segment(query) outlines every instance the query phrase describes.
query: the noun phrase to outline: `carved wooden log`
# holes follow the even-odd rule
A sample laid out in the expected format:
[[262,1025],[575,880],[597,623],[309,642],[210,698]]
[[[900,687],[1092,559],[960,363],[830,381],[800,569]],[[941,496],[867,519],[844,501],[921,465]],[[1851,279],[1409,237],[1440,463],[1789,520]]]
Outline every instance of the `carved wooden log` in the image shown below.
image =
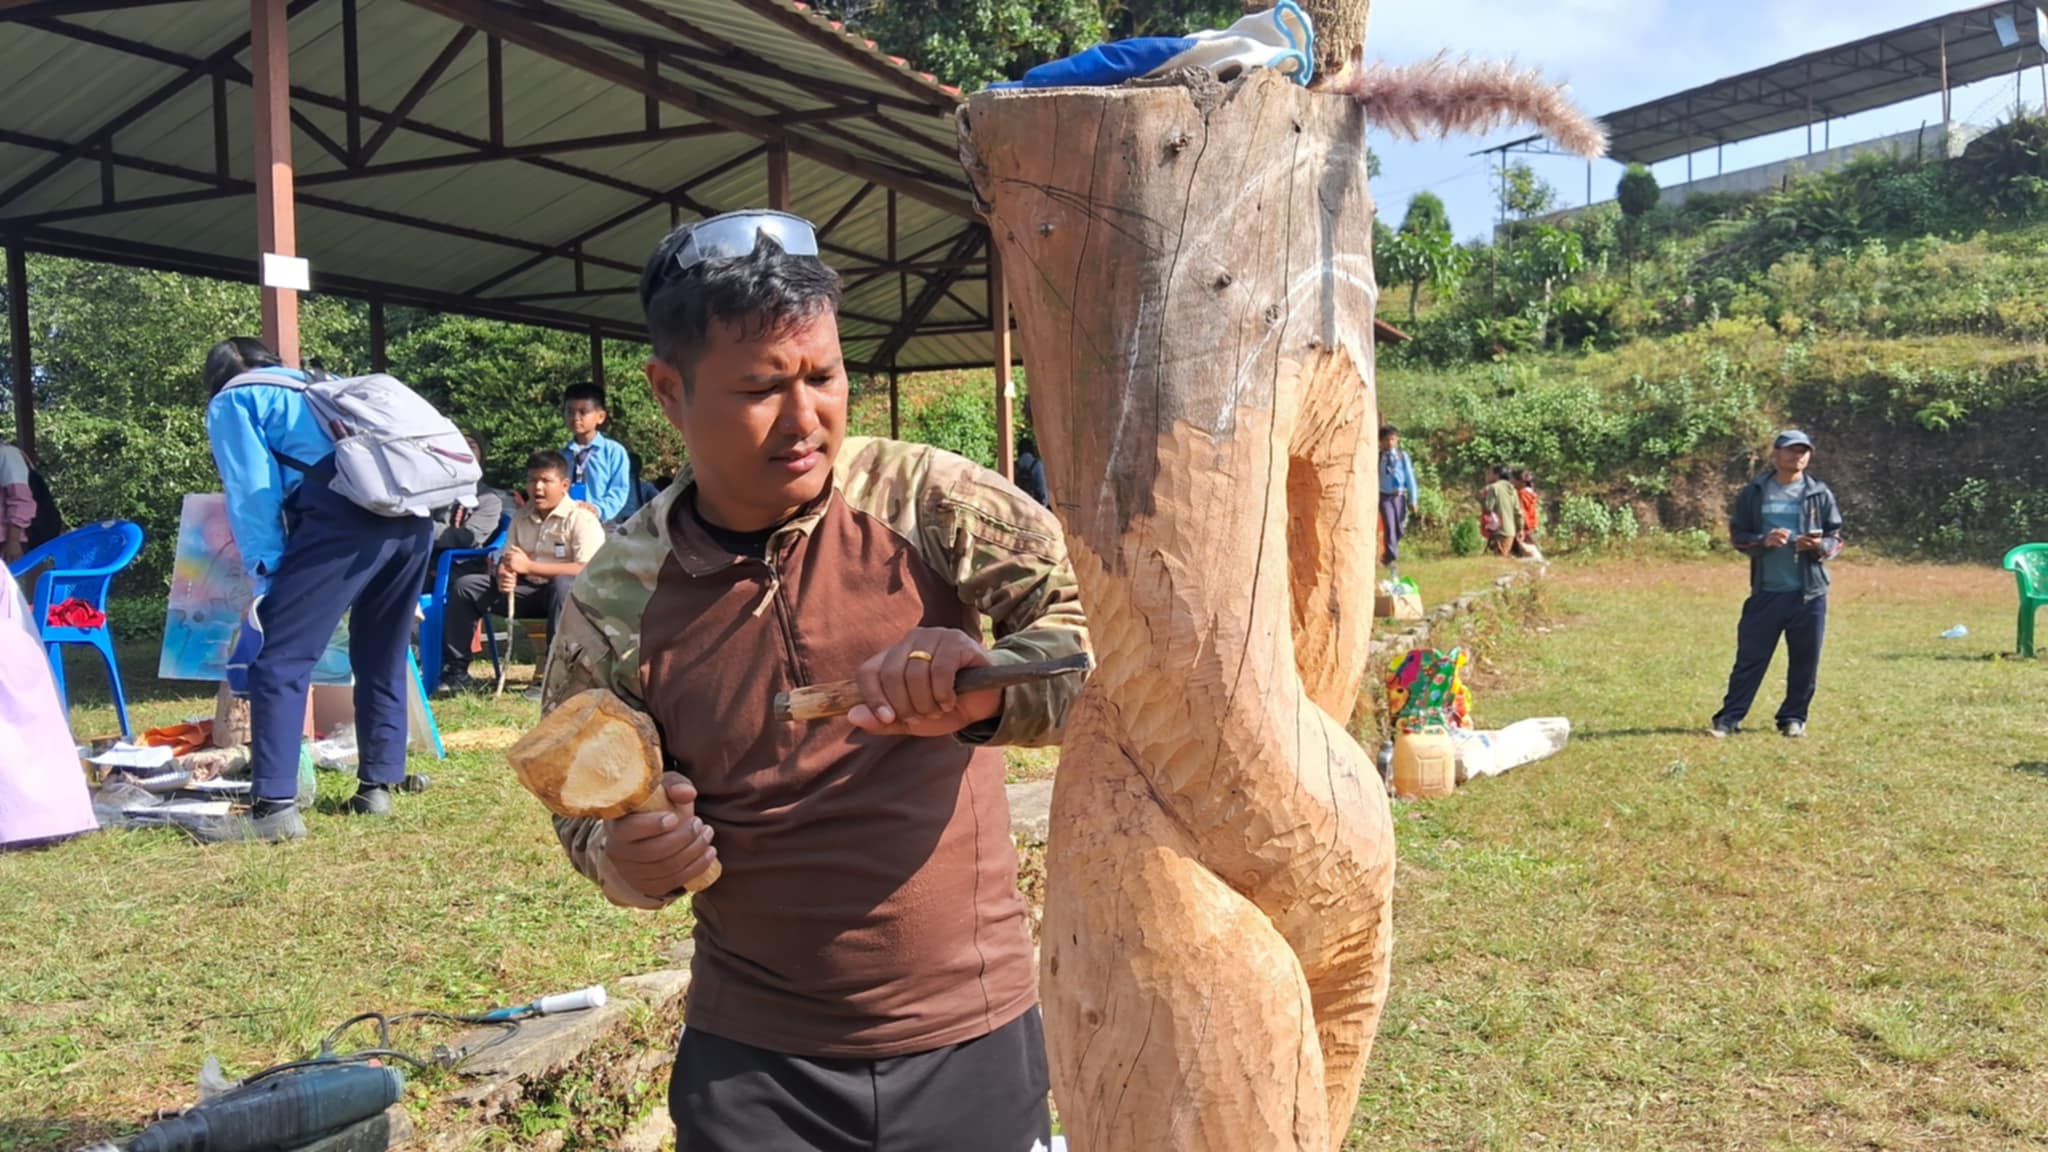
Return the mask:
[[[1356,62],[1366,38],[1371,0],[1299,0],[1302,9],[1309,17],[1317,37],[1317,54],[1316,69],[1320,84],[1336,78],[1349,66]],[[1262,11],[1274,7],[1273,0],[1243,0],[1242,9],[1248,13]]]
[[250,739],[250,714],[247,700],[234,695],[223,681],[218,685],[214,723],[210,737],[212,746],[225,749],[246,746]]
[[1076,1152],[1333,1150],[1343,1141],[1388,984],[1394,849],[1388,809],[1375,767],[1345,730],[1367,662],[1377,483],[1371,327],[1375,303],[1362,119],[1356,104],[1255,71],[1235,84],[979,94],[962,117],[962,156],[985,204],[1016,309],[1035,427],[1088,612],[1098,667],[1070,716],[1053,800],[1041,976],[1056,1104]]

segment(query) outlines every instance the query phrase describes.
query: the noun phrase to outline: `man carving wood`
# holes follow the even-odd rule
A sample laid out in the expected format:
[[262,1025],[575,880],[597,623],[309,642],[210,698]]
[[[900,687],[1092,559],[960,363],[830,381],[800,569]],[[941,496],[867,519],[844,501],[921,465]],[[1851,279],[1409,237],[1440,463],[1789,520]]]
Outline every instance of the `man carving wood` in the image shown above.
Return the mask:
[[[775,212],[734,213],[676,230],[649,259],[640,289],[655,355],[646,368],[655,395],[688,444],[691,466],[602,550],[577,584],[560,626],[545,694],[550,707],[597,687],[650,716],[672,770],[665,778],[673,813],[643,812],[608,821],[557,818],[557,830],[575,865],[618,904],[660,909],[716,860],[724,874],[695,897],[697,953],[669,1096],[679,1152],[751,1152],[758,1149],[982,1148],[1021,1152],[1050,1139],[1045,1061],[1025,909],[1018,891],[1000,745],[1056,742],[1079,676],[956,695],[957,670],[1084,655],[1088,641],[1060,531],[1049,512],[995,474],[936,448],[846,436],[847,383],[835,321],[839,287],[807,222]],[[808,684],[853,678],[865,699],[849,716],[798,723],[770,713],[777,695]],[[993,623],[995,645],[981,644],[981,619]]]

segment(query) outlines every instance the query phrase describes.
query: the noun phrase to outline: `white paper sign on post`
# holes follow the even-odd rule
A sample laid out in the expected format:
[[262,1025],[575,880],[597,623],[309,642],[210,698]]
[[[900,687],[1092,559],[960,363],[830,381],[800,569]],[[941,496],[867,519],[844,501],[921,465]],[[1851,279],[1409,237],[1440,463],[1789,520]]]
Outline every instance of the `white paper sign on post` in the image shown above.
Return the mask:
[[262,283],[266,287],[304,292],[310,291],[310,264],[305,258],[285,256],[273,253],[265,253],[262,258]]

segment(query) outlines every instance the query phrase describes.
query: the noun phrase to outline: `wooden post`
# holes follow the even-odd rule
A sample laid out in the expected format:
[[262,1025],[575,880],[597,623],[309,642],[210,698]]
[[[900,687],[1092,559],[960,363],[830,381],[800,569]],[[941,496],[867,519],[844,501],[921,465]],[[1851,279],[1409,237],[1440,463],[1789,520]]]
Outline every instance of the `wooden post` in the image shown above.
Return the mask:
[[889,388],[889,401],[890,435],[891,439],[901,439],[899,373],[893,368],[888,372]]
[[16,445],[33,456],[35,447],[35,422],[33,376],[32,335],[29,313],[28,282],[23,238],[17,234],[6,238],[6,269],[9,311],[10,346]]
[[1008,480],[1015,480],[1014,385],[1012,377],[1013,351],[1008,293],[1003,274],[1003,264],[999,250],[991,246],[988,253],[988,297],[992,334],[996,413],[996,469]]
[[383,298],[374,295],[369,302],[369,338],[371,371],[380,373],[388,371],[386,315]]
[[994,248],[1021,273],[1014,305],[1040,447],[1089,619],[1098,666],[1067,718],[1048,846],[1041,991],[1055,1100],[1073,1152],[1168,1149],[1178,1152],[1331,1152],[1344,1142],[1387,988],[1394,853],[1389,807],[1372,760],[1344,731],[1368,665],[1377,497],[1371,231],[1362,109],[1352,99],[1300,89],[1270,70],[1253,70],[1232,84],[976,93],[960,114],[963,161],[989,212]]
[[[259,267],[263,253],[296,257],[296,248],[289,80],[289,30],[286,0],[250,0],[251,28],[250,52],[258,223]],[[297,295],[294,290],[266,285],[261,290],[263,337],[284,363],[297,366],[300,358]]]
[[790,187],[789,154],[786,143],[777,142],[769,145],[766,151],[768,207],[773,210],[786,212],[790,211],[791,196]]

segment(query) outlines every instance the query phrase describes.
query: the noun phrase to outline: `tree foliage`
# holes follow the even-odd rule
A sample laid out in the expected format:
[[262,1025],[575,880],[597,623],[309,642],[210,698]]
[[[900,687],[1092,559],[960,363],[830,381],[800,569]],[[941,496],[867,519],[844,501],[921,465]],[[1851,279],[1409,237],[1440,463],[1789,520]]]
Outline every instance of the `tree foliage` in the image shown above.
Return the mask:
[[1427,284],[1442,292],[1454,288],[1466,271],[1467,253],[1455,243],[1448,228],[1410,230],[1405,224],[1401,231],[1389,234],[1377,264],[1384,285],[1406,285],[1409,290],[1409,320],[1416,318],[1420,289]]
[[1503,169],[1495,176],[1503,206],[1513,219],[1523,220],[1550,212],[1555,207],[1557,198],[1554,188],[1545,181],[1527,164],[1518,162]]
[[1432,232],[1450,232],[1451,228],[1446,207],[1441,198],[1434,193],[1427,191],[1419,191],[1411,198],[1400,229],[1405,233]]
[[1644,165],[1637,163],[1628,166],[1617,186],[1617,200],[1624,215],[1631,219],[1641,218],[1656,208],[1661,198],[1661,188],[1653,173]]
[[1227,25],[1243,13],[1234,0],[892,0],[825,0],[819,8],[944,82],[971,91],[996,81],[1017,78],[1032,67],[1077,52],[1103,41],[1140,36],[1168,36]]

